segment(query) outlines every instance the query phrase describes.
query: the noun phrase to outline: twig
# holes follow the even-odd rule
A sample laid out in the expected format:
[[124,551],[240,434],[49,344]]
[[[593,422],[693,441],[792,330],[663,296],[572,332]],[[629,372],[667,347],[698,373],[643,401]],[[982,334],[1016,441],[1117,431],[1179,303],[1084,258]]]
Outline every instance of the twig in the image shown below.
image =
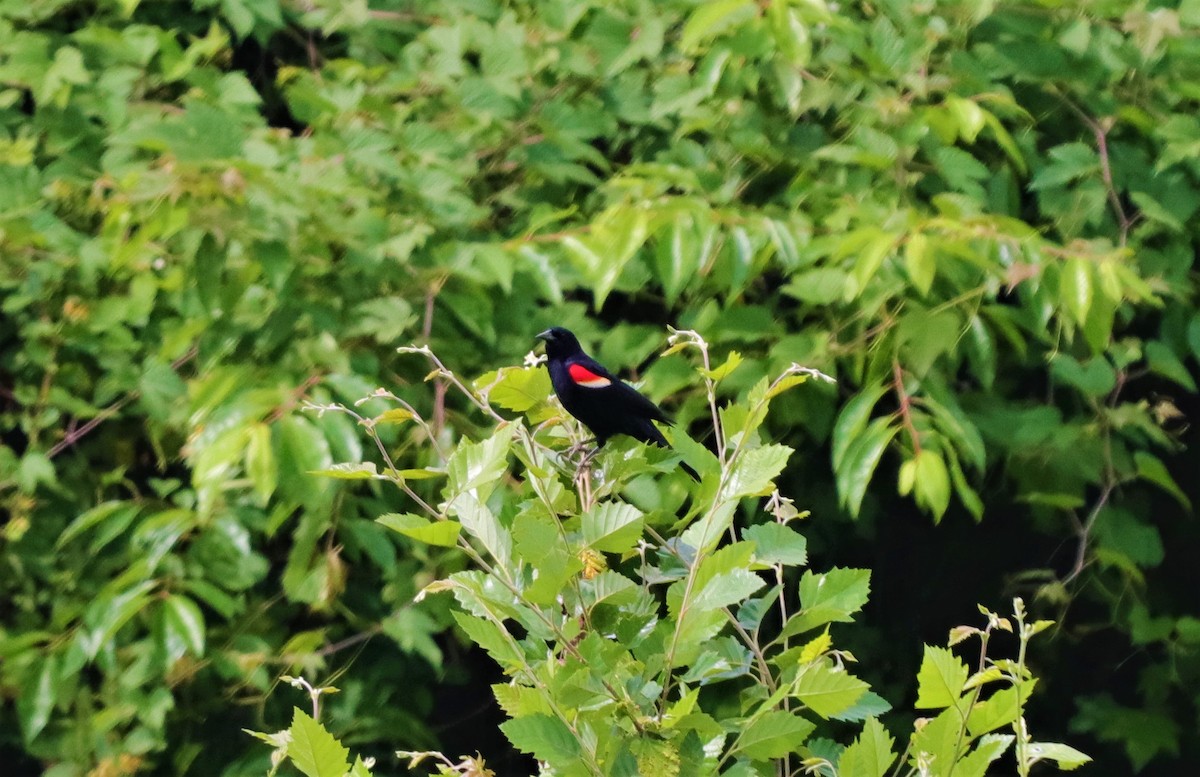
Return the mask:
[[903,383],[903,373],[898,360],[893,359],[893,387],[897,395],[899,406],[899,412],[903,425],[910,437],[914,450],[914,455],[919,455],[922,451],[919,434],[912,419],[911,404],[911,398],[905,391]]
[[[74,418],[69,424],[63,439],[52,447],[47,453],[47,457],[52,459],[70,447],[89,434],[102,423],[118,413],[141,395],[140,390],[133,390],[116,402],[100,411],[95,417],[76,429]],[[195,357],[198,352],[197,346],[192,346],[184,355],[172,362],[171,369],[176,370]]]

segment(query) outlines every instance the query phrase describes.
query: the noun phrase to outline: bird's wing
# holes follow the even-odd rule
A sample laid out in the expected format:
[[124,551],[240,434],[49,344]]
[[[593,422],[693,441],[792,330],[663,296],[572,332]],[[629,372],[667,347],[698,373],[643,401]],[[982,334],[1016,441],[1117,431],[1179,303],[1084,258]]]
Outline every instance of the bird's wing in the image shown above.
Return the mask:
[[571,362],[568,366],[568,372],[574,382],[581,387],[605,391],[610,397],[621,405],[625,411],[633,415],[657,420],[669,425],[673,422],[658,406],[635,389],[614,375],[593,359],[586,357]]

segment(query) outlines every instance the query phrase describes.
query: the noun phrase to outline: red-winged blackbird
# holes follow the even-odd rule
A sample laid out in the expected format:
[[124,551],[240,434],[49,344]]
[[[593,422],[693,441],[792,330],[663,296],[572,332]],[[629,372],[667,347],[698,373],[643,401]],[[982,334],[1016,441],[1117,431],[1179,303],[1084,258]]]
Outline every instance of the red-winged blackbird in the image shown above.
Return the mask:
[[[595,437],[598,449],[613,435],[624,434],[642,442],[669,448],[668,442],[652,421],[671,426],[671,420],[657,405],[626,384],[585,353],[573,332],[561,327],[553,327],[537,335],[546,345],[547,365],[555,393],[566,410],[588,428]],[[685,463],[681,467],[695,479],[700,479],[693,469]]]

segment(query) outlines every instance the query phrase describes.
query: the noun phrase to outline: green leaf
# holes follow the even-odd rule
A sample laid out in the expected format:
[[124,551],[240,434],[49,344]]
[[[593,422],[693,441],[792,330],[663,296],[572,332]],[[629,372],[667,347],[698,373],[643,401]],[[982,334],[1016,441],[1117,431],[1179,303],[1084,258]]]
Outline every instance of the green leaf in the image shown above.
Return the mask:
[[857,284],[859,290],[865,289],[878,272],[884,261],[895,249],[898,237],[893,233],[882,232],[873,238],[860,252],[853,268],[852,275]]
[[876,419],[869,424],[863,433],[854,438],[845,453],[840,465],[835,470],[838,491],[842,504],[853,516],[857,516],[872,476],[884,452],[899,428],[893,425],[893,419],[885,416]]
[[852,443],[857,439],[868,424],[872,410],[888,389],[882,385],[875,386],[861,390],[843,407],[834,426],[832,437],[832,462],[835,471],[839,470]]
[[1138,477],[1148,481],[1158,486],[1175,498],[1189,513],[1191,509],[1191,501],[1174,480],[1164,464],[1160,459],[1145,451],[1135,451],[1133,455]]
[[511,639],[500,626],[490,620],[455,611],[452,615],[455,621],[463,630],[474,644],[484,649],[504,670],[514,672],[525,664],[524,657]]
[[918,672],[918,697],[914,706],[918,709],[938,709],[952,706],[957,704],[962,693],[969,671],[966,665],[959,659],[949,649],[926,645],[921,666]]
[[830,717],[835,720],[851,722],[864,720],[870,717],[876,717],[890,711],[892,707],[885,699],[873,691],[868,690],[849,708]]
[[1051,363],[1051,373],[1058,382],[1073,386],[1089,396],[1100,397],[1107,395],[1116,386],[1116,372],[1103,356],[1098,356],[1082,363],[1065,354],[1058,354]]
[[512,439],[517,427],[512,423],[499,429],[490,437],[478,443],[468,442],[461,442],[451,455],[447,463],[448,482],[446,488],[447,494],[457,494],[462,492],[478,490],[489,493],[497,480],[507,471],[507,459]]
[[751,18],[755,12],[755,4],[750,0],[716,0],[698,5],[692,12],[682,30],[679,46],[684,52],[695,52],[700,48],[700,44],[709,41],[740,23]]
[[838,669],[826,660],[803,671],[797,680],[793,692],[796,697],[819,716],[826,719],[843,712],[857,702],[868,689],[867,683],[851,675],[843,669]]
[[1053,161],[1034,175],[1030,188],[1037,191],[1062,185],[1080,178],[1095,175],[1100,171],[1100,165],[1098,155],[1094,149],[1080,142],[1074,142],[1057,146],[1049,151],[1049,156]]
[[743,533],[744,539],[755,543],[755,560],[762,564],[771,565],[780,564],[788,566],[804,565],[807,561],[807,541],[805,537],[789,527],[775,522],[770,522],[749,527]]
[[1157,340],[1152,340],[1145,344],[1144,350],[1148,365],[1151,371],[1193,392],[1197,391],[1195,380],[1187,368],[1167,344]]
[[985,777],[991,764],[1002,755],[1014,739],[1012,735],[993,735],[983,736],[974,750],[959,760],[954,769],[954,774],[963,777]]
[[[107,528],[119,527],[118,532],[126,529],[141,510],[137,504],[115,500],[102,503],[82,513],[64,530],[55,543],[55,549],[61,549],[74,539],[95,526],[102,525]],[[99,549],[93,544],[93,551]]]
[[257,423],[250,427],[245,452],[245,463],[246,473],[253,483],[255,492],[261,503],[265,503],[274,493],[278,480],[278,470],[274,457],[274,452],[271,442],[271,429],[267,423]]
[[582,531],[585,544],[597,550],[614,553],[624,553],[634,547],[642,535],[643,519],[641,511],[631,505],[620,502],[604,502],[593,507],[582,515]]
[[529,753],[557,768],[565,768],[580,756],[580,743],[574,734],[559,718],[540,713],[512,719],[501,725],[501,729],[514,747],[523,752]]
[[298,770],[308,777],[344,777],[350,766],[348,760],[349,750],[344,747],[319,723],[299,709],[295,707],[292,723],[289,729],[290,741],[287,747],[287,755]]
[[403,535],[427,544],[445,547],[455,547],[462,527],[458,522],[450,520],[435,521],[421,516],[409,513],[400,514],[389,513],[377,517],[376,522]]
[[664,430],[673,449],[683,456],[684,461],[694,468],[699,475],[703,478],[715,475],[720,472],[720,463],[716,456],[703,445],[695,441],[683,430],[678,427],[674,427]]
[[827,305],[845,300],[848,295],[852,293],[855,288],[853,279],[845,271],[835,268],[817,268],[797,274],[781,290],[784,294],[813,305]]
[[745,496],[760,495],[769,490],[773,481],[782,471],[794,449],[781,445],[773,444],[743,452],[734,463],[732,471],[725,484],[723,491],[725,498],[734,499]]
[[864,725],[862,732],[842,754],[837,764],[839,777],[884,777],[896,757],[893,747],[894,740],[880,722],[875,718],[869,718]]
[[507,567],[511,560],[512,539],[509,531],[500,522],[492,511],[483,503],[470,493],[461,493],[449,506],[450,511],[457,516],[463,528],[472,536],[479,540],[487,551],[502,565]]
[[931,511],[936,522],[942,517],[948,507],[950,498],[950,484],[949,473],[942,455],[926,447],[918,453],[914,460],[915,479],[914,490],[917,504]]
[[22,492],[32,494],[39,484],[52,485],[56,482],[56,470],[50,459],[42,453],[30,450],[22,456],[16,475],[16,480]]
[[374,463],[370,462],[362,463],[343,463],[335,464],[328,468],[310,471],[309,474],[343,480],[359,480],[376,478],[378,474]]
[[1073,770],[1093,759],[1075,748],[1064,744],[1056,743],[1035,742],[1028,745],[1025,749],[1026,757],[1033,763],[1039,760],[1051,760],[1055,761],[1059,769],[1065,771]]
[[723,364],[713,369],[709,370],[702,368],[697,368],[698,372],[703,376],[715,382],[719,382],[729,376],[743,361],[741,355],[736,351],[731,351]]
[[1063,266],[1060,278],[1060,302],[1080,326],[1087,322],[1093,299],[1093,263],[1085,259],[1071,259]]
[[532,583],[525,590],[526,599],[537,604],[552,605],[562,593],[568,579],[583,567],[578,555],[567,543],[555,518],[540,510],[524,510],[513,519],[511,531],[515,549],[519,557],[533,568],[535,574]]
[[48,723],[55,704],[58,690],[60,661],[57,653],[48,653],[40,661],[40,667],[27,675],[27,679],[16,700],[16,706],[25,742],[31,744],[45,728]]
[[788,621],[783,630],[781,637],[791,636],[831,622],[848,622],[852,620],[851,615],[861,609],[869,598],[871,570],[835,568],[826,573],[818,574],[807,570],[802,577],[799,586],[801,610]]
[[180,637],[183,643],[194,656],[201,658],[204,654],[206,630],[203,614],[194,601],[187,597],[176,595],[170,595],[163,602],[164,621],[169,630]]
[[488,390],[488,399],[496,405],[517,412],[525,412],[546,402],[551,392],[551,385],[548,372],[543,368],[527,368],[514,367],[500,370],[500,380]]
[[783,757],[793,752],[798,752],[806,739],[816,728],[814,724],[796,714],[781,710],[773,710],[765,713],[745,727],[738,738],[733,752],[742,754],[754,760],[764,760]]
[[716,575],[692,596],[689,612],[702,613],[729,606],[743,601],[766,584],[760,576],[746,569],[735,569],[728,572]]
[[972,736],[978,736],[1014,722],[1021,713],[1019,702],[1023,700],[1028,701],[1035,683],[1028,681],[1019,689],[1015,687],[1003,688],[993,693],[987,700],[979,702],[970,710],[967,722],[968,729]]
[[932,286],[936,272],[936,263],[934,255],[930,248],[927,236],[922,233],[913,233],[908,238],[905,244],[904,257],[905,267],[914,286],[921,294],[928,294]]

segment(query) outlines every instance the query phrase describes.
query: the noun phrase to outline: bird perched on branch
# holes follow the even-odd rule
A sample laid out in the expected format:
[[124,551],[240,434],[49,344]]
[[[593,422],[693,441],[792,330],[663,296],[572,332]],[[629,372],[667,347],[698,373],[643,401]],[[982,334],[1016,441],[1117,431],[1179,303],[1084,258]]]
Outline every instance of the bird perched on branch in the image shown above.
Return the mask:
[[[672,421],[656,404],[622,381],[585,353],[575,335],[563,327],[552,327],[536,336],[544,341],[548,368],[554,392],[567,412],[580,421],[595,436],[598,451],[610,437],[623,434],[645,443],[667,448],[669,444],[653,421],[670,426]],[[694,479],[700,480],[695,471],[684,462],[681,467]]]

